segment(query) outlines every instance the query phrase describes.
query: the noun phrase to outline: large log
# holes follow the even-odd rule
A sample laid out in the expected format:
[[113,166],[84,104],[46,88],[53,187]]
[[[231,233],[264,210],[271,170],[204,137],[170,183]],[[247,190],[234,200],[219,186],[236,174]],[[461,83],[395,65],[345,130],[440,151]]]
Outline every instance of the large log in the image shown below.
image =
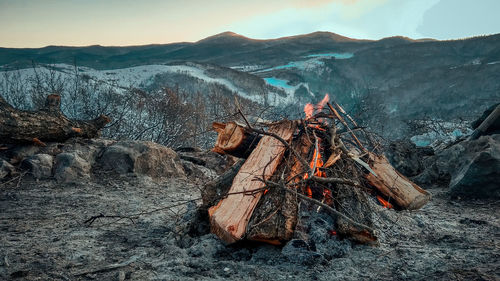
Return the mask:
[[399,207],[410,210],[419,209],[429,201],[431,197],[430,193],[429,193],[414,183],[394,169],[387,159],[383,156],[378,156],[371,153],[370,155],[371,165],[370,163],[371,168],[376,175],[368,173],[366,177],[369,183],[380,191],[384,195],[390,199],[390,201],[394,201]]
[[48,95],[45,107],[38,111],[26,111],[18,110],[9,105],[1,96],[0,99],[0,143],[28,143],[44,141],[64,141],[72,137],[77,137],[92,138],[98,136],[99,132],[110,120],[107,116],[102,115],[93,120],[86,121],[80,120],[70,120],[60,112],[60,96],[56,95]]
[[235,122],[231,122],[225,123],[214,122],[212,126],[214,130],[218,132],[218,137],[215,144],[213,151],[222,154],[228,154],[236,157],[243,158],[247,158],[256,146],[259,141],[261,136],[252,131],[248,128]]
[[498,129],[498,123],[500,123],[500,104],[498,104],[495,108],[472,133],[469,138],[469,140],[473,140],[478,138],[486,133],[491,127],[495,127],[495,124],[497,124],[496,126]]
[[[264,242],[275,245],[280,245],[292,238],[297,224],[298,216],[298,204],[297,199],[293,193],[287,192],[280,188],[270,187],[269,190],[260,201],[248,225],[246,237],[249,240]],[[301,180],[308,167],[303,167],[301,162],[296,155],[291,154],[287,159],[282,161],[273,180],[277,182],[280,176],[283,172],[287,175],[287,182],[295,183]],[[292,147],[298,154],[301,158],[306,159],[312,144],[308,139],[306,134],[304,132],[292,141]]]
[[[228,243],[233,243],[243,238],[249,221],[252,214],[263,193],[263,188],[265,184],[261,179],[266,180],[271,177],[280,163],[286,148],[279,140],[271,136],[265,135],[259,142],[256,147],[251,153],[236,176],[226,198],[222,200],[215,206],[209,209],[209,213],[212,232]],[[280,137],[288,143],[291,139],[296,127],[296,122],[290,121],[284,121],[270,126],[269,132],[273,133]]]

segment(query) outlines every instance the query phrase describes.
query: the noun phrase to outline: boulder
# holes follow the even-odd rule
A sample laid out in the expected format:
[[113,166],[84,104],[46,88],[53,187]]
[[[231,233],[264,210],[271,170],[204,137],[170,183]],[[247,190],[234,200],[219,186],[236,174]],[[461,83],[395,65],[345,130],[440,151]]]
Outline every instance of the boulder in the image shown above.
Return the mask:
[[411,178],[415,183],[428,186],[448,186],[451,179],[451,175],[455,173],[458,170],[465,160],[464,156],[466,155],[466,141],[460,142],[447,148],[435,151],[435,155],[424,157],[422,162],[425,169],[418,175]]
[[386,153],[387,158],[397,171],[408,177],[412,177],[418,175],[423,171],[425,167],[423,161],[424,157],[433,155],[434,153],[433,149],[428,147],[417,147],[413,142],[409,141],[398,141],[390,144],[388,149]]
[[13,174],[15,171],[15,170],[14,166],[7,162],[7,161],[0,159],[0,179],[2,179],[8,176]]
[[56,156],[55,164],[54,175],[58,182],[76,182],[82,179],[86,179],[90,178],[91,166],[89,162],[82,158],[75,152],[69,152],[65,153],[61,153]]
[[7,150],[5,154],[6,158],[9,159],[9,162],[14,165],[21,163],[22,160],[35,154],[39,152],[40,148],[39,146],[29,145],[18,145],[20,146],[16,146],[11,149]]
[[458,169],[452,175],[450,183],[450,192],[452,196],[466,198],[500,198],[500,134],[489,136],[483,136],[476,140],[464,143],[466,153],[464,159]]
[[471,198],[479,198],[500,197],[500,155],[500,134],[482,136],[475,140],[464,140],[440,151],[436,151],[435,156],[429,157],[424,161],[425,170],[419,175],[411,179],[420,184],[429,185],[449,186],[450,192],[454,197]]
[[98,162],[104,170],[112,171],[119,174],[134,173],[138,175],[145,175],[154,179],[173,178],[185,178],[185,173],[179,157],[176,152],[171,149],[152,142],[140,141],[122,141],[105,148]]
[[24,159],[21,164],[21,167],[26,170],[36,179],[46,179],[51,177],[52,175],[53,164],[54,156],[47,154],[36,154]]

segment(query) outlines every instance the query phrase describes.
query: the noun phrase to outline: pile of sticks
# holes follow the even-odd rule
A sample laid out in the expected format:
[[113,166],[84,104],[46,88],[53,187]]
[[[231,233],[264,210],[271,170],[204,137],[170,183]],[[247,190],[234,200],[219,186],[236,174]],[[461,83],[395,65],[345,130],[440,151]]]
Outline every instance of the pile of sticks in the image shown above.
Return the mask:
[[[394,169],[380,151],[380,144],[368,133],[355,122],[340,105],[327,103],[326,110],[316,110],[316,114],[300,120],[290,120],[261,124],[250,124],[244,114],[239,110],[244,122],[214,123],[213,127],[219,134],[213,150],[219,153],[227,154],[246,159],[240,168],[232,170],[232,181],[225,180],[227,189],[217,184],[208,184],[206,190],[218,188],[216,192],[205,192],[212,195],[204,201],[207,205],[212,232],[229,244],[245,239],[280,245],[293,237],[298,218],[298,209],[301,202],[316,206],[311,211],[327,211],[336,219],[336,234],[364,243],[371,243],[377,240],[370,214],[371,210],[369,202],[375,198],[388,207],[394,206],[395,209],[418,209],[430,200],[430,194],[409,180]],[[214,200],[215,193],[219,196]]]

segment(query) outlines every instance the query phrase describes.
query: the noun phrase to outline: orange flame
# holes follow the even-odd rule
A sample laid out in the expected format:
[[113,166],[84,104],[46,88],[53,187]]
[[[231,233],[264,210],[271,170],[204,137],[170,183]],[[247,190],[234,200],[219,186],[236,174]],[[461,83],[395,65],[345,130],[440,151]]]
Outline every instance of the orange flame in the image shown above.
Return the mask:
[[[318,145],[318,149],[315,148],[311,162],[310,161],[309,165],[312,170],[315,166],[314,176],[321,177],[326,177],[326,172],[319,170],[324,164],[320,152],[320,148]],[[305,115],[307,120],[312,117],[315,111],[315,106],[310,103],[307,103],[304,108]],[[316,105],[316,112],[320,112],[329,100],[329,96],[327,93],[322,100]],[[307,186],[305,191],[307,196],[312,199],[312,192],[311,187]],[[314,128],[325,131],[326,130],[317,125],[308,125]],[[306,173],[302,179],[308,179],[310,174]],[[326,190],[324,191],[325,199],[327,196]]]
[[326,104],[329,100],[329,95],[327,94],[326,93],[324,97],[317,106],[317,110],[318,112],[321,111]]
[[377,200],[382,204],[384,208],[393,208],[393,205],[389,202],[383,198],[379,195],[377,195]]
[[[314,172],[314,176],[321,177],[326,177],[326,173],[325,172],[320,170],[320,169],[324,164],[320,152],[315,148],[311,162],[309,164],[311,169],[313,169],[315,165],[316,166],[316,170]],[[311,188],[307,185],[306,190],[307,196],[312,199],[312,192]],[[304,179],[310,178],[309,177],[309,173],[306,173],[303,178]]]
[[308,119],[312,117],[314,111],[314,107],[311,103],[307,103],[304,108],[305,116],[306,114],[306,119]]
[[[304,108],[305,116],[306,114],[306,119],[308,119],[312,117],[314,113],[314,105],[310,104],[312,103],[307,103]],[[324,97],[316,106],[316,112],[320,112],[329,100],[329,95],[327,94],[326,93]]]

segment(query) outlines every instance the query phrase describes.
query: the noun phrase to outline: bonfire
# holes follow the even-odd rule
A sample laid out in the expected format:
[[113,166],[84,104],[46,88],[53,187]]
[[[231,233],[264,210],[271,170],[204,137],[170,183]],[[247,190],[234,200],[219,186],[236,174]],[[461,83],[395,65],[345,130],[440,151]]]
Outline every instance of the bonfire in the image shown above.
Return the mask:
[[232,243],[244,240],[260,241],[276,245],[281,245],[292,238],[299,220],[299,210],[305,208],[309,212],[327,212],[336,219],[330,234],[362,243],[376,243],[377,231],[372,227],[370,202],[380,202],[385,208],[404,209],[418,209],[428,202],[430,194],[409,180],[394,169],[380,151],[380,144],[375,137],[367,132],[337,103],[330,102],[327,94],[317,105],[307,104],[304,109],[306,118],[299,120],[283,120],[276,122],[251,124],[239,108],[244,122],[213,123],[213,127],[219,134],[213,150],[219,153],[232,155],[244,159],[218,181],[207,184],[204,191],[204,206],[207,210],[212,232],[225,242]]

